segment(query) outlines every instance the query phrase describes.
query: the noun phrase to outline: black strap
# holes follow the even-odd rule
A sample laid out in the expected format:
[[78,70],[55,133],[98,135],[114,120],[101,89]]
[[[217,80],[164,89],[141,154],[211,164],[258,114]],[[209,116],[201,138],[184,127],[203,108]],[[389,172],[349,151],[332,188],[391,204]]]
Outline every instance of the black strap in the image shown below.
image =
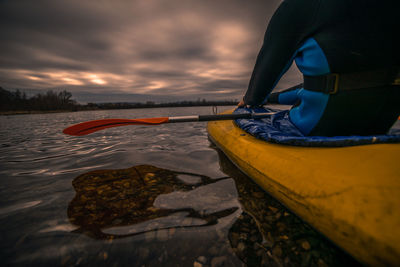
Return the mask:
[[396,84],[399,82],[398,76],[400,75],[399,68],[394,68],[392,69],[385,69],[370,71],[351,73],[345,73],[341,74],[331,73],[326,75],[314,76],[310,76],[304,75],[304,89],[312,91],[321,92],[329,94],[334,94],[340,91],[356,90],[357,89],[385,86]]

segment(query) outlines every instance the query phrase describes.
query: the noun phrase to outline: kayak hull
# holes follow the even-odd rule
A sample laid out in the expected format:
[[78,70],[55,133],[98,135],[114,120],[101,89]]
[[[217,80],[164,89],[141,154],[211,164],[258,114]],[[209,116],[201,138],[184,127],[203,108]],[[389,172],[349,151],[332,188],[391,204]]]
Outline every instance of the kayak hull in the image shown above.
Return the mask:
[[400,260],[400,233],[397,229],[400,225],[400,166],[398,162],[400,155],[400,144],[381,144],[335,148],[301,147],[273,144],[258,139],[248,134],[236,126],[233,121],[215,121],[208,123],[207,129],[211,139],[228,157],[232,162],[266,191],[282,203],[305,221],[361,262],[373,265],[396,265]]

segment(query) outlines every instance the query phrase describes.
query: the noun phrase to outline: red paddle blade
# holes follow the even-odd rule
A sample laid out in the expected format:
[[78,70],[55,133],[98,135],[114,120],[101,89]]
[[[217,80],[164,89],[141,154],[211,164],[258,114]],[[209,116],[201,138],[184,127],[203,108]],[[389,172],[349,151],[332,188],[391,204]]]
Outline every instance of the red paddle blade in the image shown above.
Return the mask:
[[76,136],[80,136],[89,134],[103,129],[114,127],[130,125],[156,125],[169,122],[168,117],[160,117],[158,118],[134,119],[104,119],[85,122],[74,125],[67,128],[63,130],[63,133],[70,135]]

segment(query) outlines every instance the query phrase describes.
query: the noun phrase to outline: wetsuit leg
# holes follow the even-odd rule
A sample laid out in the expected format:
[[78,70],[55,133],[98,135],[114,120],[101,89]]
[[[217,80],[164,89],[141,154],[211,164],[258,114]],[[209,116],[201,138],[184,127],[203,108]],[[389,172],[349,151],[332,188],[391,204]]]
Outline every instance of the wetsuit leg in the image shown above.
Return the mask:
[[386,134],[390,128],[396,121],[400,113],[400,86],[390,86],[386,88],[373,88],[358,90],[341,92],[330,96],[326,107],[322,116],[319,121],[309,134],[310,135],[328,136],[349,135],[367,135]]

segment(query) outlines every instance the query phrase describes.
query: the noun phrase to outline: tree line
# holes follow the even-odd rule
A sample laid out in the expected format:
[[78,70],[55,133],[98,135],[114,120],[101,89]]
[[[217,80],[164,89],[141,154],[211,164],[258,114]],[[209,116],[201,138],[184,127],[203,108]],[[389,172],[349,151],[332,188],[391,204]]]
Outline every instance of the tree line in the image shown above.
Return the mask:
[[219,101],[208,101],[204,100],[190,101],[182,101],[163,103],[155,103],[151,101],[148,101],[144,103],[89,103],[86,105],[92,109],[123,109],[144,108],[150,108],[173,107],[183,107],[206,106],[220,106],[237,105],[238,101],[227,100]]
[[69,91],[64,90],[58,93],[50,90],[43,94],[39,93],[33,96],[28,98],[25,92],[21,93],[20,89],[13,92],[8,91],[0,87],[0,111],[40,111],[63,110],[75,110],[78,105],[76,101],[71,99],[72,95]]
[[122,109],[145,108],[170,107],[210,106],[217,106],[236,105],[238,100],[212,101],[206,101],[205,99],[194,101],[183,101],[164,103],[156,103],[152,101],[148,101],[144,103],[89,103],[85,105],[81,105],[72,99],[72,94],[65,90],[57,93],[51,90],[44,93],[40,93],[28,98],[25,92],[18,90],[11,92],[0,87],[0,111],[55,111],[59,110],[68,111],[89,110],[108,109]]

